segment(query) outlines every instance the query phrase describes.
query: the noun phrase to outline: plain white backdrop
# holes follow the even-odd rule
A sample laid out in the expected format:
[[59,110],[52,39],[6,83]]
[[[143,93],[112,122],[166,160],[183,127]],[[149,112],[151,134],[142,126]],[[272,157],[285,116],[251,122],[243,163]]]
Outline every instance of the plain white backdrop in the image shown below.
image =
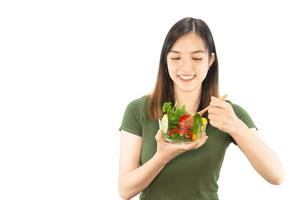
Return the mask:
[[300,82],[298,74],[300,65],[298,53],[300,44],[299,15],[296,1],[161,1],[157,2],[125,1],[35,1],[1,1],[0,6],[0,200],[21,199],[119,199],[117,187],[119,144],[119,129],[125,108],[130,101],[150,92],[154,87],[161,48],[166,34],[170,27],[181,18],[189,16],[203,19],[210,27],[215,40],[219,61],[221,94],[228,94],[230,100],[244,107],[252,117],[258,127],[262,138],[279,156],[283,164],[286,175],[284,183],[279,186],[270,185],[257,174],[245,157],[236,146],[232,145],[228,148],[219,180],[219,199],[275,199],[298,199],[299,161],[299,86]]

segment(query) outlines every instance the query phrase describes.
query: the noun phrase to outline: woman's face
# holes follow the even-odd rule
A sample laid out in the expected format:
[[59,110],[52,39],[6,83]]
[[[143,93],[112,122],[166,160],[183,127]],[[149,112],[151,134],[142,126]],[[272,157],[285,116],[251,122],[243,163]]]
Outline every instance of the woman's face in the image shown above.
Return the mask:
[[170,51],[167,56],[167,62],[169,74],[174,83],[174,87],[175,91],[180,90],[186,92],[199,91],[200,87],[207,74],[209,68],[214,60],[214,52],[209,56],[205,47],[201,39],[196,33],[190,32],[180,37],[173,45]]

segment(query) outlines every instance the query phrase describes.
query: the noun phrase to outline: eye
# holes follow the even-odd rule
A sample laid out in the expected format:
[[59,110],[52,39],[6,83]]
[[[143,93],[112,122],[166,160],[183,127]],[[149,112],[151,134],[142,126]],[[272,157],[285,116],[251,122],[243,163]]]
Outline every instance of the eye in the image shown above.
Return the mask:
[[181,58],[179,57],[174,58],[176,57],[174,57],[170,59],[175,60],[179,60]]
[[202,60],[204,58],[193,58],[193,60]]

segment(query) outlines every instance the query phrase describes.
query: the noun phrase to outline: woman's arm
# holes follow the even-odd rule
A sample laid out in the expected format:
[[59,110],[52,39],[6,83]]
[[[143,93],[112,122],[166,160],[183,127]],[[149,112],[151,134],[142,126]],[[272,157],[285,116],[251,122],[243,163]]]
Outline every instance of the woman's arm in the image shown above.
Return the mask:
[[145,189],[154,179],[160,172],[167,163],[178,155],[189,150],[196,149],[203,145],[207,139],[206,135],[201,137],[200,139],[187,144],[172,144],[165,141],[162,136],[162,133],[159,129],[155,137],[157,144],[157,149],[155,155],[149,160],[141,166],[139,165],[140,161],[141,148],[142,144],[142,138],[133,134],[124,131],[123,130],[121,134],[120,155],[119,178],[119,192],[121,197],[126,200],[131,198],[139,193]]
[[119,179],[119,190],[120,196],[124,199],[130,199],[134,196],[139,193],[147,187],[159,173],[164,167],[165,163],[160,160],[156,155],[143,165],[139,166],[140,159],[140,155],[142,143],[142,138],[133,134],[125,132],[121,134],[120,154]]
[[278,158],[274,152],[266,145],[264,143],[260,138],[255,128],[250,129],[241,121],[240,129],[235,133],[230,134],[234,139],[241,150],[246,156],[252,165],[259,174],[269,182],[272,184],[278,185],[282,183],[284,174],[281,164]]
[[284,173],[280,162],[275,153],[269,148],[263,142],[259,137],[255,129],[249,129],[245,123],[237,117],[231,105],[223,100],[213,97],[210,103],[210,107],[208,111],[209,115],[210,124],[223,131],[231,135],[236,142],[239,147],[246,156],[258,173],[262,176],[269,182],[273,184],[280,184],[283,180]]

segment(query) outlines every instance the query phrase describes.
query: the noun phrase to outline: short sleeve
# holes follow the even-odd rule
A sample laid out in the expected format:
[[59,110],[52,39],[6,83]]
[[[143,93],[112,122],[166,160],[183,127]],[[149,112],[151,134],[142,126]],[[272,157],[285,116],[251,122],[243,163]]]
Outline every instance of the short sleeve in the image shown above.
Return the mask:
[[142,117],[141,104],[139,100],[138,99],[133,101],[128,104],[124,113],[121,125],[119,129],[120,131],[123,130],[139,136],[142,136]]
[[[237,104],[232,103],[229,101],[227,101],[231,104],[234,111],[238,118],[245,123],[248,128],[254,128],[258,129],[257,128],[252,119],[245,109],[243,108]],[[234,139],[230,136],[231,141],[235,144],[237,144]]]
[[245,109],[244,109],[240,106],[236,104],[232,104],[233,109],[238,118],[246,124],[248,128],[254,128],[258,129],[257,128],[249,114],[247,113]]

